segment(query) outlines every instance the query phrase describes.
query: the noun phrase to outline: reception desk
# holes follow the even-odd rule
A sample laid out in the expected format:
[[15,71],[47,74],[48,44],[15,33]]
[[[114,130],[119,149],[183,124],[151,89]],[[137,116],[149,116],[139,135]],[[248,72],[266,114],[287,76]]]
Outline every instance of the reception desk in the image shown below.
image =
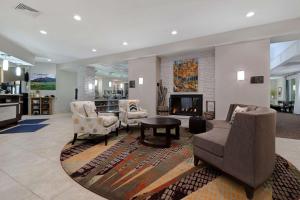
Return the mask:
[[0,128],[16,123],[21,119],[22,114],[21,110],[22,111],[21,107],[22,105],[21,96],[19,95],[0,95]]

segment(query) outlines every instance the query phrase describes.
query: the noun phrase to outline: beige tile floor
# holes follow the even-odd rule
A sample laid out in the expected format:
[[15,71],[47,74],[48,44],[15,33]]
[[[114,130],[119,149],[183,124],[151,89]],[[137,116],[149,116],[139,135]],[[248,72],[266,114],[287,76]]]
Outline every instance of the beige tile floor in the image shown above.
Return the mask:
[[[50,117],[48,126],[34,133],[4,134],[0,134],[0,200],[39,200],[43,199],[64,200],[79,200],[83,199],[94,200],[103,198],[85,189],[72,180],[64,171],[61,167],[59,158],[61,150],[66,143],[73,138],[70,114],[57,114]],[[300,152],[300,140],[284,139],[276,138],[276,151],[291,162],[300,169],[300,157],[298,156]],[[40,116],[36,118],[42,118]]]

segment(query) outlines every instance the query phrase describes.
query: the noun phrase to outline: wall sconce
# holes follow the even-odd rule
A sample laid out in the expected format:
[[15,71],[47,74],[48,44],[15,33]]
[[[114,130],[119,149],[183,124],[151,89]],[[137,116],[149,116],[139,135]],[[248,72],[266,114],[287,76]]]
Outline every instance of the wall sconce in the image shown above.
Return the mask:
[[237,74],[237,80],[241,81],[239,80],[245,80],[245,71],[238,71]]
[[97,86],[98,82],[97,78],[96,80],[95,78],[95,86]]
[[93,87],[92,83],[89,83],[88,85],[88,89],[91,90],[93,89]]
[[121,90],[122,89],[124,88],[124,84],[122,82],[120,85]]
[[143,85],[143,77],[139,77],[139,85]]
[[16,76],[21,76],[21,67],[17,66],[19,67],[16,67]]
[[113,82],[109,81],[109,87],[112,87],[112,83]]
[[292,89],[293,87],[293,91],[296,91],[296,85],[293,85]]
[[9,65],[9,61],[5,59],[3,61],[3,69],[4,71],[8,71]]

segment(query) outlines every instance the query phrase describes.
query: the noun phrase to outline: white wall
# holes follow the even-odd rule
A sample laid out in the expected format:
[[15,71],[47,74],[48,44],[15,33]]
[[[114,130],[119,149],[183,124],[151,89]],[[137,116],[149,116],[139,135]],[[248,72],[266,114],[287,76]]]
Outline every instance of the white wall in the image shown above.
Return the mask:
[[[40,90],[40,95],[42,96],[49,95],[53,95],[55,96],[53,112],[56,113],[62,113],[69,112],[70,110],[70,105],[69,107],[70,102],[74,100],[75,93],[75,89],[77,85],[77,73],[75,72],[65,71],[58,68],[56,64],[48,63],[36,63],[36,66],[30,67],[29,73],[31,78],[34,72],[35,73],[43,73],[54,74],[56,77],[56,90]],[[31,90],[31,92],[36,92],[33,90]]]
[[[233,103],[238,103],[256,105],[269,107],[270,99],[270,83],[269,79],[270,75],[270,54],[269,52],[270,44],[269,40],[259,40],[255,41],[221,46],[215,48],[215,70],[216,88],[215,92],[216,102],[216,119],[225,119],[228,111],[229,105]],[[264,84],[250,84],[250,76],[264,76]],[[245,81],[237,81],[237,71],[244,70],[245,72]]]
[[[128,63],[128,81],[135,80],[135,88],[129,88],[129,99],[140,99],[142,107],[148,110],[150,116],[156,115],[157,97],[157,83],[159,72],[159,59],[156,57],[145,57],[147,58],[142,58],[134,60],[130,60]],[[143,85],[139,85],[138,81],[139,77],[143,77]]]
[[162,57],[161,62],[161,74],[160,79],[162,80],[163,86],[167,87],[168,91],[167,96],[167,104],[169,103],[168,101],[170,94],[184,94],[179,92],[173,93],[173,67],[174,61],[179,60],[186,59],[190,59],[194,58],[198,60],[198,92],[191,93],[190,92],[186,94],[203,94],[203,111],[205,111],[205,104],[206,100],[215,100],[215,56],[213,50],[209,50],[207,51],[197,51],[174,56]]
[[55,102],[56,107],[55,109],[57,113],[63,113],[70,112],[70,102],[74,101],[75,99],[75,91],[77,80],[77,73],[75,72],[66,71],[58,69],[56,74],[57,74],[56,99],[56,104]]

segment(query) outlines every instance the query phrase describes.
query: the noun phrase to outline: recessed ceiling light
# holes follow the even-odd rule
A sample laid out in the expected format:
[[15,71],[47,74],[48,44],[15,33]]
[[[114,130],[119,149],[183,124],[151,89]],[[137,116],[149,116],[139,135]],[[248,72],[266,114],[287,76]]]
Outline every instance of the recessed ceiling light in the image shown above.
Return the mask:
[[40,30],[40,33],[44,35],[47,35],[47,32],[44,30]]
[[73,19],[77,21],[81,21],[82,19],[80,15],[75,14],[73,17]]
[[53,61],[51,59],[47,59],[48,63],[49,62]]
[[97,51],[94,47],[94,49],[92,49],[92,52],[96,52]]
[[179,33],[175,30],[174,30],[170,33],[173,35],[177,35]]
[[128,44],[128,42],[124,41],[122,44],[125,46],[129,45]]
[[248,18],[253,17],[255,14],[255,12],[251,11],[247,13],[246,16]]

